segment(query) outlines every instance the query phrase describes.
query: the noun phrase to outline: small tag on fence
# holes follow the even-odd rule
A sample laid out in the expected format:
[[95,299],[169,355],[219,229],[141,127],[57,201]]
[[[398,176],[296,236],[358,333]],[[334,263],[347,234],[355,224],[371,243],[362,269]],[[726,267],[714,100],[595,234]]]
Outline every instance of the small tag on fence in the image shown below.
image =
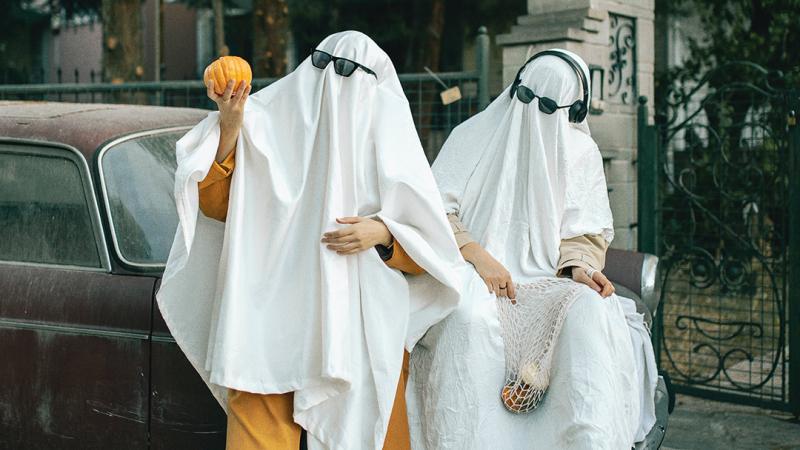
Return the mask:
[[442,100],[443,105],[448,105],[457,101],[461,99],[462,97],[460,90],[458,86],[444,90],[440,92],[441,102]]

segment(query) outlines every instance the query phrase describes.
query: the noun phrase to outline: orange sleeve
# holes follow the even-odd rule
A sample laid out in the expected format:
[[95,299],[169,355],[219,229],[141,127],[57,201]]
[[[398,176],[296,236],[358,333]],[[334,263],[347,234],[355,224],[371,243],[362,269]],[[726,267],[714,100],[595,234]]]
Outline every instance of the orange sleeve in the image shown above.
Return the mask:
[[425,270],[418,265],[406,252],[399,243],[395,241],[392,257],[385,262],[388,266],[408,274],[417,275],[425,273]]
[[231,152],[221,163],[214,161],[206,177],[198,183],[199,193],[199,207],[203,214],[210,218],[224,222],[226,220],[232,175],[235,164],[234,158],[235,152]]

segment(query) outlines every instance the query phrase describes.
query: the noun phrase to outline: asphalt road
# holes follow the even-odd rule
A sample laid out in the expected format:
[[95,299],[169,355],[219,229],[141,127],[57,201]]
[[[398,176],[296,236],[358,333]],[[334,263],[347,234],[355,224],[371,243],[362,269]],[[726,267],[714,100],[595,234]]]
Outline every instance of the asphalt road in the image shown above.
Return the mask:
[[661,450],[727,450],[736,449],[779,450],[800,449],[800,422],[790,414],[751,407],[735,405],[679,395],[677,399],[675,410],[671,416],[665,440]]

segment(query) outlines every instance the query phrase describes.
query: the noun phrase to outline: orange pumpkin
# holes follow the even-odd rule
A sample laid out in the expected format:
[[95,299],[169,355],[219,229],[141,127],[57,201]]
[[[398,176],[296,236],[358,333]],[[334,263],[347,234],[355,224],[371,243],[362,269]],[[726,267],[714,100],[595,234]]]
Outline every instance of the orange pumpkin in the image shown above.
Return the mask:
[[222,95],[229,80],[235,80],[234,90],[238,87],[239,82],[243,81],[247,84],[250,84],[252,80],[252,72],[248,63],[242,58],[235,56],[222,56],[207,66],[204,72],[204,82],[207,87],[210,80],[214,79],[214,90],[216,94]]

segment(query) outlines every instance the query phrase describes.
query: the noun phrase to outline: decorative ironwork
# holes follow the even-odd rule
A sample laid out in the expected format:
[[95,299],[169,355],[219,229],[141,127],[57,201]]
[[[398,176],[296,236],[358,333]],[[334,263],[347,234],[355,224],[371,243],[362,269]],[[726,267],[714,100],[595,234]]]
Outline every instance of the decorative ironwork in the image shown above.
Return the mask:
[[677,76],[658,108],[659,212],[658,244],[663,270],[661,297],[661,367],[669,372],[677,387],[713,397],[744,397],[750,403],[782,408],[788,406],[787,312],[789,197],[789,144],[785,118],[787,113],[784,91],[774,88],[774,75],[751,63],[733,63],[715,68],[699,80]]
[[632,103],[636,97],[636,18],[615,14],[609,14],[610,23],[609,42],[611,49],[610,57],[611,65],[609,72],[608,81],[609,90],[608,97],[610,101],[626,104]]

